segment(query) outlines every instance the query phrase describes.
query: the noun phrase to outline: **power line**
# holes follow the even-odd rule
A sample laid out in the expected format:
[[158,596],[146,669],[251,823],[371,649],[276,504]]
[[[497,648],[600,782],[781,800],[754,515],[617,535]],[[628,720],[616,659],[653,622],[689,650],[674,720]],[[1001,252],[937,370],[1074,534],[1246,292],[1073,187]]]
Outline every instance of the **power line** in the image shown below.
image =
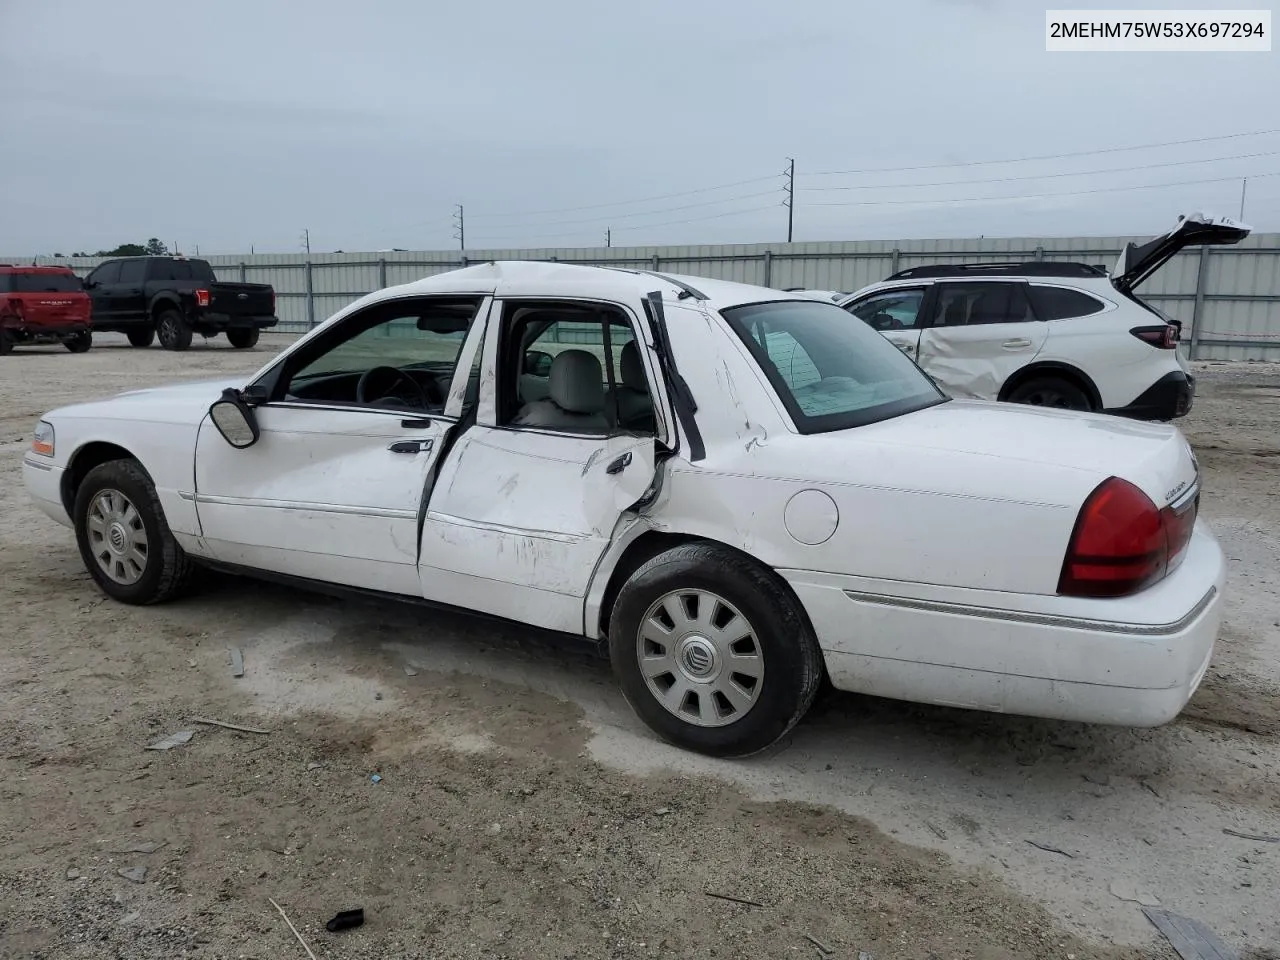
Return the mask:
[[651,202],[698,194],[777,179],[777,174],[753,178],[719,185],[666,194],[628,200],[572,207],[531,211],[481,214],[473,214],[473,218],[503,218],[537,216],[606,208]]
[[[872,206],[895,205],[942,205],[954,203],[977,202],[996,202],[1012,200],[1027,200],[1086,195],[1099,193],[1161,188],[1233,181],[1241,179],[1239,175],[1225,177],[1209,178],[1157,184],[1144,184],[1083,190],[1050,192],[1028,195],[971,197],[930,200],[831,201],[814,203],[813,206]],[[1259,174],[1250,174],[1249,178],[1258,178],[1280,176],[1280,172]]]
[[807,176],[835,176],[874,173],[940,169],[1061,159],[1191,144],[1266,135],[1280,132],[1278,128],[1265,130],[1130,146],[1108,148],[1057,154],[989,160],[934,164],[905,167],[898,166],[839,171],[826,171],[811,173]]
[[1173,161],[1107,169],[974,179],[942,181],[929,183],[895,184],[846,185],[823,187],[801,187],[802,191],[821,192],[884,189],[906,189],[1047,179],[1138,171],[1142,170],[1267,157],[1280,155],[1280,150],[1248,154],[1210,158],[1199,160]]

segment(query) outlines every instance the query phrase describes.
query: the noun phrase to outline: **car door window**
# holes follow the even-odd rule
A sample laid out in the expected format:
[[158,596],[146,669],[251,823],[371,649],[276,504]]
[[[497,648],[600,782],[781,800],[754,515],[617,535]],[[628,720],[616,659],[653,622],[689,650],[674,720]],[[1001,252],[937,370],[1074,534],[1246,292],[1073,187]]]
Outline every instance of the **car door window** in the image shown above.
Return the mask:
[[921,307],[924,297],[924,288],[912,289],[902,289],[879,293],[850,305],[846,309],[877,331],[912,329],[917,327]]
[[145,275],[145,262],[139,260],[121,261],[118,282],[123,284],[136,283],[141,284]]
[[1106,305],[1098,299],[1081,292],[1065,288],[1040,285],[1032,285],[1031,293],[1037,315],[1043,320],[1057,320],[1088,316],[1103,311]]
[[1035,320],[1023,283],[1003,282],[973,282],[941,285],[933,308],[931,325],[935,327],[956,326],[972,326],[992,324],[1027,322]]
[[655,433],[653,402],[641,354],[629,318],[617,308],[602,306],[509,303],[504,308],[504,338],[498,423],[518,427],[531,427],[576,433],[599,434],[621,431],[645,434]]
[[118,261],[104,264],[91,273],[89,279],[98,284],[113,284],[118,282],[121,263]]
[[272,399],[437,413],[443,411],[460,351],[484,298],[390,300],[349,317],[331,331],[331,336],[319,338],[291,356],[274,390]]

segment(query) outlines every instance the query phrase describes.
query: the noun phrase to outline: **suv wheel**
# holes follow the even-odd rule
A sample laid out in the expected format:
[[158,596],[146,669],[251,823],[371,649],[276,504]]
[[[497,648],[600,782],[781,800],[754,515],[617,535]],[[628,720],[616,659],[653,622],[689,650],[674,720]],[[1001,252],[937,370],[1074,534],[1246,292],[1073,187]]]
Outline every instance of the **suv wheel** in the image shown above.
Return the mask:
[[226,330],[226,335],[229,342],[235,349],[248,349],[254,347],[259,339],[260,331],[256,328],[234,328]]
[[155,328],[150,326],[145,329],[131,330],[127,333],[128,340],[131,346],[140,348],[150,346],[153,342],[155,338]]
[[162,347],[168,350],[179,351],[185,350],[189,347],[192,340],[192,330],[178,311],[170,309],[159,314],[156,323],[157,334]]
[[643,564],[621,588],[610,618],[609,641],[612,665],[627,700],[645,723],[665,739],[687,749],[715,756],[746,756],[769,747],[789,731],[812,705],[823,675],[821,652],[803,609],[776,576],[749,559],[716,544],[694,543],[674,547]]
[[89,331],[84,331],[69,339],[64,341],[64,345],[69,352],[76,353],[84,353],[91,349],[92,345],[92,333]]
[[1087,393],[1074,382],[1059,377],[1037,377],[1022,383],[1011,392],[1006,399],[1009,402],[1091,412],[1093,406]]
[[181,592],[189,582],[193,564],[171,533],[150,477],[136,460],[114,460],[100,465],[89,472],[77,491],[73,512],[76,535],[83,561],[92,578],[109,597],[128,604],[150,604],[165,601]]
[[8,330],[0,328],[0,355],[6,355],[11,353],[13,349],[13,339],[11,334]]

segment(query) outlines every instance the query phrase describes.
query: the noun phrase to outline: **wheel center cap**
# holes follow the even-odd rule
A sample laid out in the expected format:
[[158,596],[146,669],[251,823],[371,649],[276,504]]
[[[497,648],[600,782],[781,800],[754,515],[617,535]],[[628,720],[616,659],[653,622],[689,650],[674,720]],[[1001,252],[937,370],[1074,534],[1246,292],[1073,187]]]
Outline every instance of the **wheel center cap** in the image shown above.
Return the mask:
[[684,638],[679,645],[678,660],[683,672],[692,680],[706,680],[713,676],[718,666],[718,659],[715,648],[707,639],[696,635]]
[[115,554],[124,554],[129,541],[129,536],[123,525],[118,522],[114,522],[111,526],[109,530],[108,540],[110,548]]

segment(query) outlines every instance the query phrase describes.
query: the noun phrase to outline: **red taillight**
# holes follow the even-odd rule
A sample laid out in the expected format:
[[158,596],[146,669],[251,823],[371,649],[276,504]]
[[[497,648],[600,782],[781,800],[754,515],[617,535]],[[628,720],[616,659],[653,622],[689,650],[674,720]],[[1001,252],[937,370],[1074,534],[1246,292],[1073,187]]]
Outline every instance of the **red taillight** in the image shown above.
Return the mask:
[[1160,349],[1175,349],[1180,339],[1180,330],[1173,324],[1168,323],[1157,326],[1148,326],[1132,328],[1129,333],[1151,345]]
[[1113,476],[1100,484],[1085,501],[1073,531],[1061,572],[1058,588],[1060,594],[1084,597],[1115,597],[1133,594],[1161,579],[1180,562],[1192,535],[1198,508],[1198,494],[1176,511],[1170,506],[1161,511],[1137,486]]
[[209,306],[210,302],[210,291],[207,289],[196,289],[194,292],[196,300],[198,306],[204,308]]

